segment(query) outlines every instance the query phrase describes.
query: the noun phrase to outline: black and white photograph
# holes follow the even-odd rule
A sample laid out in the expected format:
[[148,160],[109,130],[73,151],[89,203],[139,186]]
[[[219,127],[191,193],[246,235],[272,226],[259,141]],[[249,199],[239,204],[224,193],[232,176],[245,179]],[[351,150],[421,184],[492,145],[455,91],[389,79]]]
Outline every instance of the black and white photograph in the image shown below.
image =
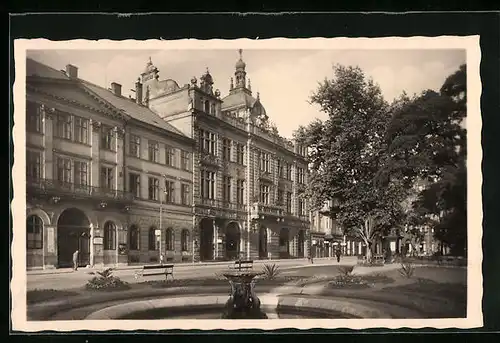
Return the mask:
[[15,42],[16,78],[14,89],[14,217],[12,298],[14,326],[27,331],[192,328],[277,328],[476,327],[482,325],[481,224],[481,129],[478,37],[413,38],[132,41],[73,41],[21,40]]

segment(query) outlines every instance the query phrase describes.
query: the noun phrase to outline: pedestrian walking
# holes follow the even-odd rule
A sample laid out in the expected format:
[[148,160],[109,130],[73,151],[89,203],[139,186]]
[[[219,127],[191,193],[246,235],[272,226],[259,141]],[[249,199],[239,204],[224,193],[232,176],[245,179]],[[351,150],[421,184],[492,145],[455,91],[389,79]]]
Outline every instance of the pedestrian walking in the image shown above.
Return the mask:
[[337,262],[340,263],[341,252],[340,249],[337,249],[336,252]]
[[78,260],[79,254],[79,250],[76,250],[73,254],[73,267],[74,271],[77,271],[78,267]]

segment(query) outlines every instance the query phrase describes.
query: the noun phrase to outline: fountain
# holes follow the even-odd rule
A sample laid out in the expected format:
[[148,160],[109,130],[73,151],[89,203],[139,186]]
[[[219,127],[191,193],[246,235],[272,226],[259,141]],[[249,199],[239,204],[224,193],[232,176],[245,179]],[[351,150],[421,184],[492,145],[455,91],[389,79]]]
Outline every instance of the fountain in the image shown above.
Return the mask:
[[254,291],[255,285],[255,277],[263,274],[262,272],[250,271],[244,271],[236,270],[223,273],[223,275],[229,282],[231,286],[231,291],[230,296],[225,305],[222,319],[267,319],[267,315],[260,310],[260,301]]

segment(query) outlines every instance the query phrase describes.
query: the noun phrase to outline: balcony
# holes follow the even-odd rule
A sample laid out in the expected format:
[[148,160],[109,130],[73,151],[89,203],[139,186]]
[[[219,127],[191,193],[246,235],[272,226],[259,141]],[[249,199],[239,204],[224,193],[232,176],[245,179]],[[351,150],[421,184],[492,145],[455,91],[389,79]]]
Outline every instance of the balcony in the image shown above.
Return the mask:
[[216,156],[205,151],[201,151],[200,154],[200,164],[208,165],[218,167],[220,166],[221,162],[220,158]]
[[196,198],[194,203],[198,206],[202,206],[216,209],[224,211],[245,212],[246,212],[246,206],[247,205],[243,204],[234,203],[217,199]]
[[262,180],[270,182],[273,182],[273,175],[269,172],[260,170],[259,173],[259,179]]
[[282,217],[285,215],[285,211],[284,207],[280,206],[273,205],[269,205],[258,203],[254,203],[252,206],[251,214],[251,218],[254,219],[259,219],[261,215],[266,216]]
[[27,179],[27,194],[41,195],[57,197],[86,198],[104,200],[112,200],[120,202],[128,203],[133,201],[134,197],[133,193],[88,185],[83,185],[48,179]]

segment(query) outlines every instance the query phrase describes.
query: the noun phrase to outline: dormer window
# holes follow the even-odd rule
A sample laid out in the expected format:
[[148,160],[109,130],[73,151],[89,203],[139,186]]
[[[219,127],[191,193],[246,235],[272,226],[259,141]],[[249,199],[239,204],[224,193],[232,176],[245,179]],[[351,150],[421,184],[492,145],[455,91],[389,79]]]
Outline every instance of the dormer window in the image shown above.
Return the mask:
[[210,104],[208,100],[206,100],[204,104],[204,111],[208,114],[210,114]]

